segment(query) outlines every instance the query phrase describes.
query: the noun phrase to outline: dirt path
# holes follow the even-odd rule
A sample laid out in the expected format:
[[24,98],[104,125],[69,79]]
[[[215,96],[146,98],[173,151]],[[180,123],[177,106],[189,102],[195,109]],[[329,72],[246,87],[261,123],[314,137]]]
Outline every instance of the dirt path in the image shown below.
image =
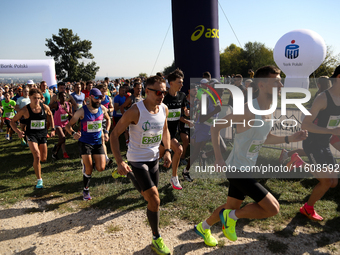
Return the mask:
[[[0,254],[125,254],[143,254],[147,255],[154,254],[150,247],[151,236],[150,229],[145,220],[146,216],[144,210],[115,212],[108,210],[80,210],[76,212],[61,214],[53,211],[33,212],[45,206],[40,202],[27,200],[8,208],[0,208]],[[322,236],[311,233],[309,229],[305,229],[301,227],[295,227],[293,236],[286,238],[276,235],[271,231],[263,231],[247,226],[237,226],[238,241],[232,243],[224,237],[219,225],[212,228],[212,234],[225,245],[221,247],[208,247],[204,245],[203,240],[194,233],[192,224],[178,220],[173,220],[170,226],[161,229],[162,236],[168,246],[172,250],[172,254],[277,254],[340,254],[340,235],[322,233]],[[319,249],[321,239],[324,243]]]

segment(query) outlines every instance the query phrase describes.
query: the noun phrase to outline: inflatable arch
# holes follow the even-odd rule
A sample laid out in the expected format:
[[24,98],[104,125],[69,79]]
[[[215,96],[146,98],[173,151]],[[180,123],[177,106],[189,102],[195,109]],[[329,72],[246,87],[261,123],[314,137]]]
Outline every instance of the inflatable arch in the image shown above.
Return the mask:
[[0,60],[0,73],[9,73],[7,74],[14,73],[42,73],[42,79],[47,82],[48,87],[55,86],[56,84],[55,63],[53,59],[46,59],[44,60]]

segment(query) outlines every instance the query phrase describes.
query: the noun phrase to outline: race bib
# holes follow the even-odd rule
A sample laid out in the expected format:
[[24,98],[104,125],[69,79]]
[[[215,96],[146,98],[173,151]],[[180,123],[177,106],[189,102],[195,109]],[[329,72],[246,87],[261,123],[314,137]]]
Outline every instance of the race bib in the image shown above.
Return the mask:
[[37,130],[45,129],[45,120],[31,120],[31,129],[39,129]]
[[142,133],[142,137],[141,139],[140,146],[141,148],[152,147],[158,147],[161,142],[162,138],[162,132],[164,131],[160,131],[155,133],[153,132],[146,132]]
[[177,108],[179,109],[169,109],[168,120],[169,121],[175,121],[180,119],[181,113],[181,108]]
[[247,151],[247,158],[251,158],[258,155],[259,152],[262,147],[262,146],[264,142],[264,140],[253,140],[249,147]]
[[327,128],[331,128],[330,129],[338,127],[340,123],[340,116],[336,116],[332,115],[329,118],[329,119],[328,123]]
[[60,115],[61,121],[62,122],[64,122],[68,120],[68,116],[70,116],[66,113],[67,114],[62,114]]
[[15,116],[14,112],[9,112],[5,113],[5,115],[6,117],[11,119]]
[[102,121],[100,120],[98,121],[88,121],[87,124],[87,132],[93,133],[91,132],[97,132],[101,131],[102,127]]

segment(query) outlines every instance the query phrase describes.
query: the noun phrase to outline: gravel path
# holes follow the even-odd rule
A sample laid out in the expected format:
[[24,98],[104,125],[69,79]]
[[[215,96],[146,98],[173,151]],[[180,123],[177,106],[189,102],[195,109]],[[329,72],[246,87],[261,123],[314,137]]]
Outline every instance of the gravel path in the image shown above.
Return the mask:
[[[44,204],[36,201],[26,200],[8,208],[0,207],[0,254],[125,254],[147,255],[154,254],[150,247],[151,237],[151,231],[146,222],[146,215],[145,210],[114,212],[107,210],[80,210],[76,212],[61,214],[55,211],[31,212],[43,208]],[[225,245],[219,247],[208,247],[204,245],[203,240],[194,233],[192,224],[178,220],[173,220],[170,226],[161,229],[162,236],[168,246],[172,250],[172,254],[186,254],[190,255],[207,254],[275,254],[279,252],[283,254],[340,254],[340,234],[322,233],[323,239],[327,244],[318,249],[317,241],[321,238],[307,229],[295,226],[293,236],[286,238],[277,236],[271,231],[264,231],[246,226],[237,225],[238,240],[232,243],[224,237],[219,225],[212,227],[212,234]]]

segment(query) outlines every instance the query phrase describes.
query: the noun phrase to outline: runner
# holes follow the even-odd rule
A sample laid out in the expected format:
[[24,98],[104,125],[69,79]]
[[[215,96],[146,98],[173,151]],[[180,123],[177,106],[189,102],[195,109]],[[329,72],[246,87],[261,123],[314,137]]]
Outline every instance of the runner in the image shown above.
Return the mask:
[[5,136],[6,140],[11,141],[12,139],[13,130],[10,124],[11,118],[12,120],[15,115],[15,109],[16,103],[15,101],[10,99],[11,97],[9,92],[5,92],[4,95],[5,99],[1,101],[1,104],[3,108],[3,120],[7,127],[6,128],[6,134]]
[[[37,183],[36,188],[43,188],[43,181],[41,177],[41,162],[45,162],[47,158],[47,125],[46,120],[52,128],[51,137],[55,136],[55,130],[53,118],[51,113],[50,108],[42,103],[42,94],[40,90],[34,88],[29,91],[30,104],[27,105],[20,110],[10,122],[12,129],[18,134],[19,138],[23,138],[25,134],[26,135],[29,147],[33,155],[34,160],[33,165],[37,179]],[[16,122],[22,118],[24,116],[27,127],[26,128],[26,132],[19,130],[16,125]]]
[[57,107],[53,108],[56,110],[54,116],[54,121],[56,132],[58,136],[58,143],[54,145],[53,149],[52,150],[52,158],[56,160],[58,160],[58,153],[61,147],[63,154],[63,158],[68,159],[69,157],[66,151],[65,143],[66,139],[65,135],[67,133],[66,132],[65,128],[69,121],[69,118],[73,116],[72,111],[72,107],[71,103],[66,101],[67,96],[65,92],[59,92],[58,95],[59,102],[57,102]]
[[[312,164],[310,167],[314,167],[314,169],[322,168],[322,171],[311,171],[314,177],[318,178],[319,182],[314,188],[307,202],[300,208],[300,212],[305,215],[310,219],[320,221],[324,219],[321,216],[317,214],[314,208],[315,203],[322,198],[329,189],[337,186],[338,182],[338,177],[334,170],[336,165],[335,160],[330,150],[330,140],[332,135],[340,135],[340,128],[338,127],[340,118],[340,66],[338,66],[331,77],[332,87],[319,94],[315,99],[310,110],[311,115],[305,117],[302,123],[301,128],[308,130],[308,138],[303,143],[303,148],[309,159]],[[298,164],[304,163],[296,154],[288,164]],[[305,164],[302,164],[302,167],[306,167]]]
[[[58,93],[59,93],[61,92],[65,92],[66,93],[66,86],[64,82],[60,82],[57,84],[58,90],[58,91],[51,99],[49,106],[51,108],[56,108],[58,104],[59,98],[58,100]],[[71,102],[72,106],[75,108],[77,108],[77,105],[73,97],[72,97],[68,94],[66,94],[66,100],[67,102]]]
[[[182,71],[178,69],[168,75],[168,81],[170,85],[169,93],[165,97],[163,102],[167,106],[169,110],[168,121],[168,125],[170,133],[171,139],[171,148],[174,152],[172,166],[172,176],[170,180],[171,185],[174,189],[181,190],[182,187],[178,179],[178,169],[180,158],[183,152],[183,148],[175,137],[176,136],[181,114],[185,107],[185,100],[186,96],[185,93],[181,92],[180,91],[183,86],[184,75]],[[164,146],[160,144],[160,157],[162,157],[164,153]]]
[[134,85],[133,89],[134,93],[129,97],[126,100],[120,107],[121,112],[123,115],[125,111],[130,108],[133,104],[138,102],[142,100],[143,100],[141,93],[142,91],[142,86],[140,82],[135,82]]
[[[147,79],[146,86],[146,99],[135,104],[124,114],[112,132],[110,139],[111,148],[117,163],[119,174],[124,175],[133,172],[137,182],[137,188],[141,189],[141,194],[148,203],[147,208],[147,217],[152,230],[153,238],[151,247],[159,254],[170,254],[170,250],[168,249],[159,233],[159,212],[160,202],[158,190],[159,172],[159,152],[158,148],[161,141],[162,140],[166,149],[164,155],[164,166],[169,167],[171,162],[170,135],[167,126],[167,121],[168,109],[162,102],[166,93],[166,89],[165,80],[158,76],[153,76]],[[127,158],[131,165],[132,169],[125,163],[120,154],[119,141],[119,136],[126,130],[129,125],[130,141],[127,153]]]
[[[83,195],[83,200],[88,200],[92,199],[89,190],[89,186],[93,169],[93,162],[95,162],[95,168],[99,171],[105,171],[105,154],[102,142],[102,134],[104,131],[105,141],[108,141],[109,137],[110,119],[107,113],[107,109],[100,104],[103,97],[101,93],[97,88],[92,88],[89,94],[89,104],[85,105],[76,112],[70,121],[66,126],[66,131],[73,136],[74,140],[79,140],[78,143],[82,160],[83,167],[82,169],[84,186]],[[81,131],[75,132],[72,127],[80,118],[81,122]],[[103,117],[107,122],[107,127],[103,131],[102,126]]]
[[[248,177],[246,178],[228,178],[229,182],[229,188],[227,202],[216,209],[208,219],[195,226],[195,232],[203,238],[206,245],[213,246],[217,246],[217,240],[211,235],[210,228],[211,226],[221,220],[223,233],[230,241],[237,241],[237,236],[235,231],[236,221],[240,218],[247,218],[258,219],[270,217],[276,215],[279,211],[279,204],[275,197],[270,193],[259,183],[254,179]],[[306,138],[306,131],[300,131],[290,136],[282,137],[276,136],[270,133],[272,125],[270,121],[264,121],[264,125],[260,127],[251,127],[247,125],[237,125],[233,149],[225,163],[220,150],[220,130],[230,126],[230,121],[239,123],[245,121],[245,123],[256,118],[260,120],[273,119],[270,115],[263,116],[252,114],[245,103],[245,115],[235,115],[231,114],[224,117],[229,124],[217,125],[211,128],[211,136],[215,155],[216,165],[223,167],[227,165],[235,166],[238,170],[245,166],[255,166],[259,149],[255,152],[249,150],[256,144],[262,146],[263,143],[268,144],[277,144],[287,142],[294,142],[302,140]],[[257,85],[260,91],[258,98],[253,100],[253,108],[262,110],[269,109],[272,102],[272,89],[276,87],[279,91],[282,86],[279,69],[273,66],[266,66],[257,70],[255,76]],[[246,196],[251,197],[255,202],[246,205],[240,208]]]
[[[18,112],[25,106],[30,103],[29,93],[29,89],[28,86],[25,86],[23,89],[23,96],[19,98],[18,97],[17,104],[15,107],[16,112]],[[20,127],[21,131],[25,132],[26,128],[25,118],[23,116],[20,120]],[[21,144],[24,146],[28,146],[26,136],[25,134],[23,139],[22,137],[21,140]]]
[[81,93],[81,85],[78,81],[74,86],[74,91],[71,95],[75,101],[77,106],[75,109],[73,106],[73,112],[75,112],[82,107],[85,103],[85,95],[82,91]]
[[44,104],[49,105],[50,101],[52,96],[50,90],[48,88],[47,83],[46,81],[42,81],[40,84],[40,90],[42,91],[43,95],[43,100]]

